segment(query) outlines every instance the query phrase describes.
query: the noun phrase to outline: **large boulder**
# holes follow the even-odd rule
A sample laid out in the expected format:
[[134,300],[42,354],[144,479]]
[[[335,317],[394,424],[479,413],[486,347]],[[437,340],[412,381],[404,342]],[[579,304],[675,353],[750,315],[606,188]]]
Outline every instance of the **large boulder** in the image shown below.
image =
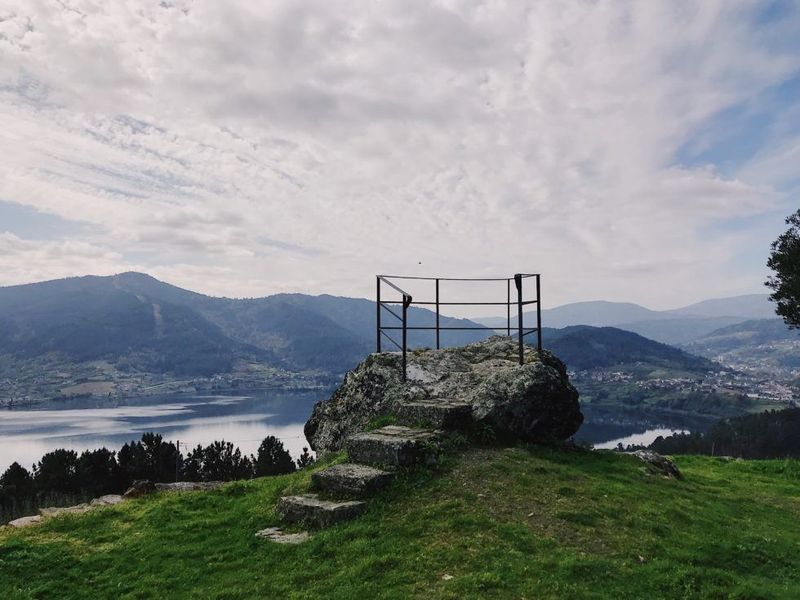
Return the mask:
[[402,381],[401,358],[399,353],[372,354],[346,375],[342,384],[329,399],[317,403],[305,427],[305,434],[314,450],[322,454],[343,449],[346,438],[361,431],[377,418],[397,413],[400,406],[406,403],[436,398],[468,403],[472,408],[472,419],[491,425],[498,434],[524,441],[561,440],[569,438],[578,430],[583,420],[578,401],[578,392],[569,382],[564,364],[550,352],[544,351],[540,357],[536,351],[526,346],[524,352],[524,365],[519,365],[517,342],[507,337],[495,336],[487,340],[461,347],[438,350],[417,350],[408,353],[408,380]]
[[681,479],[683,478],[682,474],[675,463],[669,459],[651,450],[645,449],[641,449],[629,453],[646,463],[649,473],[661,475],[668,478]]

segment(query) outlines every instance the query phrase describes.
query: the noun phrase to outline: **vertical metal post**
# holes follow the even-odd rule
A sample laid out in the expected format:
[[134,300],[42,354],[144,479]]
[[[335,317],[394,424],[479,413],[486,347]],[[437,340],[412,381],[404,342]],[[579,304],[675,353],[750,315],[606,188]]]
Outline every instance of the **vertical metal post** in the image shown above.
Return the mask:
[[542,337],[541,314],[542,309],[541,306],[541,290],[540,279],[541,277],[538,273],[536,276],[536,286],[537,308],[537,344],[538,352],[541,356],[542,350]]
[[522,296],[522,274],[515,274],[514,277],[515,284],[517,291],[518,324],[518,345],[519,361],[520,365],[524,365],[523,328],[523,319]]
[[377,276],[376,279],[377,288],[376,297],[376,308],[377,312],[376,317],[376,342],[377,352],[380,353],[381,351],[381,283],[380,276]]
[[511,321],[511,300],[510,283],[510,279],[507,279],[507,336],[510,337]]
[[440,350],[440,324],[439,291],[439,278],[437,278],[435,282],[435,291],[436,313],[436,348]]
[[411,297],[405,294],[403,295],[402,314],[402,359],[403,381],[406,381],[407,377],[407,314],[408,308],[411,302]]

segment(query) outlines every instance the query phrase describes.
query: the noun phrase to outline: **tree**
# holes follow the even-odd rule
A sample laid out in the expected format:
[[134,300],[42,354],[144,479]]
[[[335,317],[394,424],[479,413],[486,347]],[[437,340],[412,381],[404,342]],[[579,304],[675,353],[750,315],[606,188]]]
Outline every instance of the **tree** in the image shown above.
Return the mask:
[[183,462],[182,475],[182,479],[185,481],[202,481],[202,474],[204,451],[202,445],[198,444],[193,450],[189,452]]
[[148,479],[161,482],[175,481],[180,468],[181,459],[180,454],[175,444],[171,442],[164,442],[161,435],[149,432],[142,435],[141,441],[145,452],[146,461],[150,472]]
[[290,473],[296,470],[295,464],[288,451],[284,448],[283,443],[274,436],[268,436],[263,440],[258,449],[257,456],[254,461],[255,473],[256,476],[269,476]]
[[35,501],[35,489],[33,479],[30,473],[15,461],[0,477],[0,523],[10,520],[32,508]]
[[32,497],[34,493],[34,488],[33,479],[29,471],[14,461],[0,477],[0,495],[18,502]]
[[123,445],[118,454],[117,459],[125,484],[128,485],[135,480],[148,479],[148,470],[145,458],[146,454],[142,444],[138,441],[133,441]]
[[767,263],[768,267],[774,271],[774,275],[768,278],[766,285],[774,291],[769,298],[777,304],[776,312],[790,328],[800,328],[800,209],[786,219],[786,224],[790,226],[788,230],[783,233],[771,244],[771,253]]
[[310,453],[308,447],[303,447],[303,451],[301,455],[296,462],[298,470],[310,466],[315,463],[315,459]]
[[77,487],[84,493],[93,497],[111,493],[120,493],[125,485],[121,472],[115,456],[116,453],[105,448],[95,450],[85,451],[79,456],[76,467],[76,473]]
[[203,450],[202,459],[201,478],[205,481],[228,481],[251,478],[253,470],[252,464],[248,456],[242,456],[240,450],[231,443],[223,441],[214,441]]
[[176,475],[180,470],[182,460],[179,451],[173,442],[164,442],[161,435],[148,432],[142,435],[141,441],[127,443],[120,450],[118,456],[119,465],[126,485],[134,480],[143,479],[160,482],[166,482],[175,481]]
[[75,494],[78,490],[78,484],[76,476],[76,470],[78,457],[75,451],[61,448],[45,454],[34,468],[34,478],[37,489],[41,495],[58,494]]

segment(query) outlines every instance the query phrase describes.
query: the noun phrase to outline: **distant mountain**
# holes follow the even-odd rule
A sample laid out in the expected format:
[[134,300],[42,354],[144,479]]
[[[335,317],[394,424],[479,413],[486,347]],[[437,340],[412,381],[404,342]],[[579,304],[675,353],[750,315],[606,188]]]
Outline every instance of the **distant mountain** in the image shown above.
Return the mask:
[[598,327],[611,326],[621,323],[659,318],[659,313],[648,309],[636,304],[601,301],[592,301],[569,304],[543,311],[543,321],[548,327],[561,328],[576,325],[589,325]]
[[124,362],[125,368],[156,372],[170,372],[180,375],[205,375],[230,371],[236,359],[244,358],[272,363],[278,362],[273,353],[227,337],[220,328],[189,307],[163,301],[159,298],[128,292],[113,278],[88,277],[20,286],[0,288],[0,354],[30,359],[51,353],[57,353],[74,362],[81,362],[112,359]]
[[711,358],[715,358],[735,365],[747,365],[755,369],[785,368],[792,369],[800,368],[800,331],[789,329],[781,319],[752,320],[721,328],[684,345],[685,350]]
[[679,345],[687,343],[722,327],[742,322],[742,317],[724,317],[704,317],[662,318],[654,320],[648,320],[629,323],[620,323],[617,327],[666,344]]
[[543,344],[565,362],[570,370],[585,370],[626,365],[645,365],[652,368],[669,369],[701,373],[719,369],[718,365],[705,358],[693,355],[687,352],[643,337],[638,334],[611,327],[572,326],[561,329],[543,328]]
[[767,319],[775,317],[775,306],[769,299],[768,294],[751,294],[733,297],[707,300],[681,308],[665,311],[677,316],[704,317],[739,317],[749,319]]
[[[141,273],[126,273],[109,277],[91,276],[0,288],[0,354],[27,359],[55,352],[75,362],[106,360],[129,369],[191,375],[206,375],[230,371],[237,360],[255,361],[291,371],[313,370],[340,373],[352,367],[375,348],[375,304],[370,300],[284,293],[259,299],[234,299],[210,297],[173,286]],[[448,332],[442,334],[442,345],[458,345],[489,336],[489,330]],[[410,326],[430,325],[436,319],[433,312],[413,307],[409,312]],[[409,335],[410,346],[435,345],[433,332],[412,331]],[[471,321],[441,317],[441,326],[479,326]],[[395,318],[384,310],[385,324]],[[392,337],[399,341],[399,331]]]
[[[575,325],[610,326],[631,331],[660,342],[670,344],[684,344],[710,333],[722,327],[750,320],[774,317],[774,307],[770,302],[767,294],[752,294],[735,297],[709,300],[672,310],[656,311],[631,303],[596,301],[573,303],[542,311],[542,326],[561,328]],[[505,317],[473,318],[473,320],[489,327],[506,327]],[[525,324],[535,323],[535,313],[524,313]]]

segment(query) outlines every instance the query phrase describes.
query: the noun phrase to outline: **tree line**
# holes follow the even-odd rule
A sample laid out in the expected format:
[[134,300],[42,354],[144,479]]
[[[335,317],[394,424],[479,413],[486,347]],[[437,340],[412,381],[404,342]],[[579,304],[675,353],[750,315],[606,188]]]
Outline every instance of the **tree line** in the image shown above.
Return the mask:
[[117,452],[104,448],[85,451],[79,454],[73,450],[59,449],[47,453],[29,470],[15,462],[0,476],[0,524],[24,514],[33,514],[42,506],[61,506],[74,504],[107,494],[121,494],[136,480],[149,480],[155,482],[194,481],[228,481],[289,473],[312,464],[314,460],[307,447],[295,462],[278,437],[268,436],[262,441],[255,455],[245,455],[229,441],[216,441],[206,446],[198,445],[184,456],[173,442],[164,440],[160,434],[144,433],[140,440],[127,443]]
[[676,434],[666,437],[659,436],[648,448],[663,454],[700,454],[720,456],[729,456],[753,459],[800,458],[800,408],[794,407],[781,410],[771,410],[759,413],[724,419],[716,423],[705,433],[688,433]]

